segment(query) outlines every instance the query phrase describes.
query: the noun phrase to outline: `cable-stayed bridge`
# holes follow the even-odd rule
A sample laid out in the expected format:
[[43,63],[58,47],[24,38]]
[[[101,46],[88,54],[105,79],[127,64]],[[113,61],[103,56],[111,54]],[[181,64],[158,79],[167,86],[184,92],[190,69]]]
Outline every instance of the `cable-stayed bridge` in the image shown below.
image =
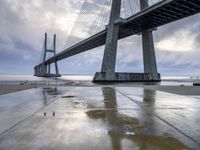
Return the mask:
[[[101,72],[96,73],[93,81],[160,81],[160,75],[157,70],[155,54],[152,31],[158,27],[190,16],[196,14],[200,12],[200,0],[102,0],[101,2],[98,0],[85,0],[82,7],[81,13],[77,19],[79,21],[84,18],[83,14],[88,12],[86,11],[91,9],[93,5],[99,6],[100,10],[97,14],[102,16],[100,17],[93,18],[93,24],[89,28],[89,32],[87,32],[85,39],[65,49],[61,52],[57,54],[55,52],[56,43],[55,42],[55,36],[54,41],[53,48],[49,49],[47,47],[47,39],[45,35],[44,47],[42,55],[42,62],[35,67],[35,75],[45,77],[54,77],[59,76],[57,62],[63,59],[67,58],[103,45],[105,44],[105,49],[103,59]],[[144,67],[144,73],[116,73],[115,70],[116,57],[117,45],[118,40],[131,36],[136,34],[141,34],[142,36],[143,55]],[[56,73],[52,74],[50,70],[50,64],[55,63]],[[46,54],[49,52],[53,52],[54,56],[50,58],[46,59]],[[72,31],[76,29],[76,25],[73,26]],[[106,22],[109,24],[105,26]],[[69,44],[71,39],[69,38]]]

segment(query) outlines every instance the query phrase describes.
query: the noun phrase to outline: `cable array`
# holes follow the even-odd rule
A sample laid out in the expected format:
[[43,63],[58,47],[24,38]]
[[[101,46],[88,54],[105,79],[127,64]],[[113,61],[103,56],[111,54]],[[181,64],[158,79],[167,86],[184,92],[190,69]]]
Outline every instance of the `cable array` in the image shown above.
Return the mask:
[[[64,49],[65,49],[78,43],[85,39],[86,39],[100,32],[105,29],[109,21],[110,12],[111,8],[112,0],[84,0],[84,1],[80,10],[80,12],[73,26],[65,44]],[[139,12],[140,12],[140,0],[122,0],[121,9],[121,13],[120,17],[125,19]],[[153,5],[159,2],[163,0],[149,0],[149,6]]]

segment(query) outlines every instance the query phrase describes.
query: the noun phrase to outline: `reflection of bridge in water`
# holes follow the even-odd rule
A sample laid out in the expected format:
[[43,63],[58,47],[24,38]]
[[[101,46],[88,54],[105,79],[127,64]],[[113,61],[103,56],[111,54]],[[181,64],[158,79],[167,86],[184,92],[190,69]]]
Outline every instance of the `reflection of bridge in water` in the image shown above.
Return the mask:
[[57,87],[47,87],[45,88],[46,87],[42,88],[43,102],[44,106],[48,104],[48,103],[52,101],[49,99],[54,99],[57,95],[61,94],[61,91],[58,90]]
[[[167,149],[188,149],[185,145],[175,138],[171,137],[156,136],[158,131],[156,122],[154,116],[153,118],[154,109],[147,109],[142,103],[138,101],[133,102],[138,103],[139,107],[137,108],[125,108],[118,106],[117,101],[118,96],[114,88],[108,87],[103,87],[102,89],[104,100],[104,108],[95,110],[91,110],[86,112],[89,117],[95,119],[103,119],[106,124],[108,133],[113,150],[122,150],[124,146],[128,144],[132,147],[140,149],[165,149],[167,146]],[[143,103],[150,105],[153,108],[155,103],[156,91],[145,89],[144,88],[143,93]],[[132,112],[138,112],[138,116],[133,116]]]
[[[74,87],[59,87],[55,88],[35,89],[5,95],[1,97],[2,114],[0,127],[4,127],[0,139],[0,149],[39,149],[67,149],[71,150],[78,149],[86,150],[95,149],[99,150],[104,149],[109,149],[118,150],[125,149],[129,150],[136,149],[160,149],[164,150],[173,149],[199,149],[200,145],[199,138],[200,136],[198,123],[200,118],[199,116],[200,100],[195,98],[146,89],[139,87],[113,87],[109,86],[101,87]],[[43,91],[48,99],[46,106],[40,101],[43,100]],[[58,95],[54,97],[57,93]]]
[[[123,19],[120,17],[121,5],[121,0],[112,0],[111,10],[109,23],[105,29],[98,33],[68,48],[57,54],[55,53],[56,47],[56,37],[54,36],[53,49],[47,49],[47,35],[45,34],[43,61],[34,68],[36,76],[49,77],[59,77],[58,67],[57,62],[64,59],[78,54],[83,52],[100,46],[105,44],[105,48],[102,65],[101,72],[97,73],[94,78],[94,81],[160,81],[160,75],[157,70],[156,60],[154,46],[152,31],[156,28],[161,26],[187,17],[196,14],[200,12],[200,0],[162,0],[155,4],[151,6],[149,6],[148,0],[140,0],[139,6],[141,11],[127,18]],[[117,47],[118,40],[140,33],[142,34],[143,57],[144,67],[144,73],[116,73],[115,70],[116,57]],[[52,74],[50,65],[55,62],[55,74]],[[46,60],[46,55],[49,51],[54,54],[54,56]]]

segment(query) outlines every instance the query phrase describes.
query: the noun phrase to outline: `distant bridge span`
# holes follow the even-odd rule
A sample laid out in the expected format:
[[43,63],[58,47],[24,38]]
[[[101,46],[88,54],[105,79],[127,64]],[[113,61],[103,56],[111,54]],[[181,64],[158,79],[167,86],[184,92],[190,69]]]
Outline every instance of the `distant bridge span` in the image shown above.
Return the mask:
[[[164,0],[151,6],[143,9],[138,13],[126,19],[123,19],[119,18],[115,19],[113,23],[118,25],[119,26],[118,33],[118,39],[122,39],[133,35],[141,33],[145,30],[152,30],[163,25],[179,20],[198,13],[200,12],[200,0]],[[109,24],[108,27],[104,30],[82,41],[77,44],[66,49],[36,66],[35,65],[35,70],[43,65],[47,65],[78,54],[97,47],[101,46],[105,44],[108,32]]]

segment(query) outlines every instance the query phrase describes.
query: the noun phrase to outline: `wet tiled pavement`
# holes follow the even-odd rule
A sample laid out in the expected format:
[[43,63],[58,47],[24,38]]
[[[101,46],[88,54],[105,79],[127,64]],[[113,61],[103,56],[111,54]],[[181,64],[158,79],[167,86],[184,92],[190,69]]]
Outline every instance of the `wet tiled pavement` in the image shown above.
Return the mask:
[[0,150],[13,150],[17,149],[24,150],[29,149],[33,150],[37,149],[82,150],[98,150],[102,149],[107,150],[159,150],[157,149],[165,150],[200,149],[200,128],[199,124],[200,120],[200,100],[195,98],[151,90],[140,87],[73,87],[41,88],[24,91],[0,96]]

